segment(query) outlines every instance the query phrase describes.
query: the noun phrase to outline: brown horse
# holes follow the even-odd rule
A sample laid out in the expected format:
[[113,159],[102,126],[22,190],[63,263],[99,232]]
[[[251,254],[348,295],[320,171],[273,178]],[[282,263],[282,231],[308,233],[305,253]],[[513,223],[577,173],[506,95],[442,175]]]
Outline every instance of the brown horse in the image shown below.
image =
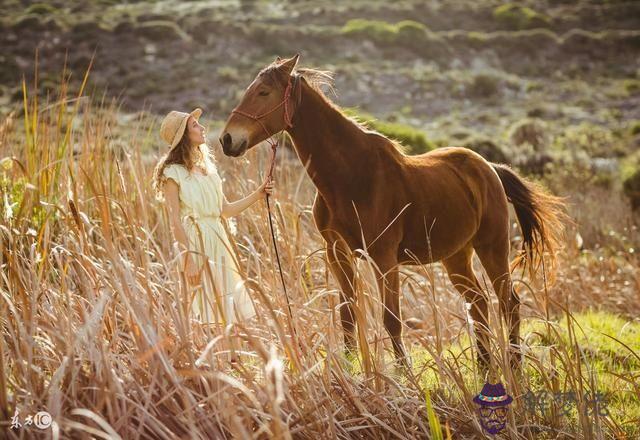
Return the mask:
[[[441,148],[428,153],[411,156],[405,154],[402,146],[346,117],[321,91],[320,84],[331,78],[328,73],[311,69],[296,69],[298,54],[290,59],[278,59],[262,70],[247,89],[240,103],[228,118],[220,139],[225,155],[237,157],[272,135],[285,129],[290,136],[296,152],[318,190],[314,201],[313,212],[317,227],[326,242],[328,264],[342,291],[341,318],[347,351],[356,349],[355,324],[352,302],[355,298],[353,252],[358,249],[366,250],[382,273],[379,282],[384,304],[384,325],[390,336],[396,358],[409,365],[402,339],[402,323],[399,302],[399,264],[424,264],[442,261],[455,288],[472,304],[471,311],[478,343],[478,360],[485,368],[489,362],[487,302],[472,268],[472,256],[475,251],[492,282],[508,327],[512,348],[519,343],[519,299],[512,285],[509,261],[509,221],[508,202],[513,203],[523,234],[523,260],[537,267],[544,252],[554,256],[559,245],[562,228],[562,202],[533,183],[521,178],[507,166],[492,164],[473,151],[462,148]],[[512,363],[520,366],[519,355]]]

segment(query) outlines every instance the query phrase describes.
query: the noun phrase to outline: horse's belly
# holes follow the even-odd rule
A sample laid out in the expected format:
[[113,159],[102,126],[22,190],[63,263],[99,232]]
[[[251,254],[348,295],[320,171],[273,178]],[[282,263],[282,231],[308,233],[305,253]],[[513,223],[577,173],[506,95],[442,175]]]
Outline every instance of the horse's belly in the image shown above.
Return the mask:
[[437,220],[427,220],[421,225],[414,225],[405,230],[404,236],[398,249],[398,260],[404,264],[427,264],[442,260],[456,253],[468,244],[474,236],[477,230],[477,225],[472,214],[467,217],[459,217],[455,219],[442,219],[439,225]]

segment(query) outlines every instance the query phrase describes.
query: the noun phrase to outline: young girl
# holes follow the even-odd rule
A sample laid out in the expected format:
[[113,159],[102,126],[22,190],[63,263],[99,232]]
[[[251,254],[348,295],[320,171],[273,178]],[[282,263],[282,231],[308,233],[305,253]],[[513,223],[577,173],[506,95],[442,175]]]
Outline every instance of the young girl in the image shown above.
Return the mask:
[[[196,296],[191,309],[192,317],[205,324],[222,323],[220,311],[224,313],[224,319],[227,324],[236,322],[238,318],[245,320],[253,317],[256,313],[236,264],[236,259],[221,219],[235,216],[262,198],[266,194],[272,194],[273,181],[266,181],[256,190],[248,196],[235,202],[228,202],[223,193],[220,178],[205,140],[204,127],[197,121],[203,112],[198,107],[190,113],[171,111],[164,119],[160,128],[161,137],[168,145],[169,150],[161,159],[154,170],[153,183],[157,198],[165,201],[168,211],[172,233],[184,258],[182,262],[187,280],[192,285],[204,287],[196,290]],[[205,262],[209,264],[210,274],[205,266]],[[216,292],[220,299],[216,303]]]

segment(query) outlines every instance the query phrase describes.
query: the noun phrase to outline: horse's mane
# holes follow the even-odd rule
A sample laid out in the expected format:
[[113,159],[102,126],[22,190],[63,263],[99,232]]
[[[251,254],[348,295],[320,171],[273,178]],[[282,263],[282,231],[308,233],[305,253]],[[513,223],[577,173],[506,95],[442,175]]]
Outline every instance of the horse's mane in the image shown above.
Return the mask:
[[[307,83],[323,100],[328,106],[338,112],[358,129],[366,133],[375,134],[385,139],[398,151],[403,154],[407,154],[409,149],[394,139],[390,139],[383,134],[367,126],[366,122],[360,121],[356,117],[348,115],[336,104],[330,99],[324,91],[322,87],[326,87],[331,94],[337,96],[334,85],[334,75],[332,71],[309,68],[297,68],[293,74],[298,74],[305,79]],[[276,84],[279,80],[277,74],[277,70],[278,64],[274,62],[262,70],[260,74],[268,75]]]

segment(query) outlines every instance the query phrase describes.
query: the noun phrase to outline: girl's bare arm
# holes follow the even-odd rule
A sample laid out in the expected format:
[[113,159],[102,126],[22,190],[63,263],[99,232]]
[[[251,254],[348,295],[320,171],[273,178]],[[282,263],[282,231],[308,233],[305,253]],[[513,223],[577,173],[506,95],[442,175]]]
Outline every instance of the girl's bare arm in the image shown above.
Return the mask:
[[[180,219],[179,192],[179,185],[172,179],[167,179],[164,187],[165,199],[168,210],[171,230],[175,240],[179,243],[179,247],[181,252],[188,250],[188,239],[185,231]],[[184,256],[189,255],[185,253]]]
[[230,203],[223,194],[223,200],[221,216],[226,218],[235,216],[237,215],[262,198],[265,193],[265,187],[270,194],[273,185],[273,181],[270,182],[266,180],[252,193],[246,197]]

